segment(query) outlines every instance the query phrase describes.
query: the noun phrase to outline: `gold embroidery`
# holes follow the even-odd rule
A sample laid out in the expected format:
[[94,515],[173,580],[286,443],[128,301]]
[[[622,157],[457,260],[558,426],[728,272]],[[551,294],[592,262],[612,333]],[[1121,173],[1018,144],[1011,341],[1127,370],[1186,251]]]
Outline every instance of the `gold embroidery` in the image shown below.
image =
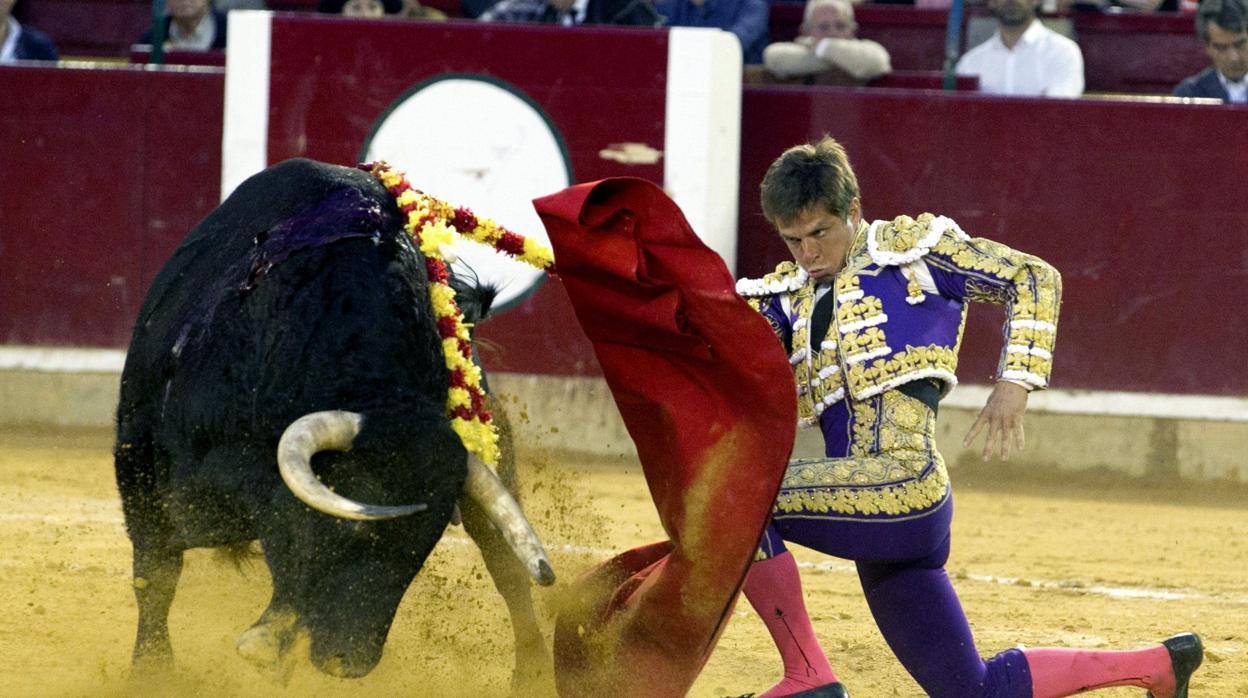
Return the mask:
[[1006,358],[1006,371],[1025,371],[1046,378],[1051,372],[1051,360],[1034,355],[1025,354],[1017,352],[1008,352]]
[[888,350],[886,335],[880,326],[866,328],[859,332],[850,332],[842,335],[840,341],[843,348],[843,355],[849,358],[860,354],[869,353],[882,349]]
[[782,490],[776,502],[775,511],[782,514],[801,512],[855,514],[881,514],[898,515],[928,508],[943,500],[948,484],[948,474],[942,463],[939,467],[932,468],[924,477],[895,484],[876,487],[811,488],[807,489]]
[[891,223],[879,226],[875,233],[877,249],[883,252],[894,253],[903,253],[914,249],[918,244],[928,233],[931,223],[935,216],[930,213],[923,213],[915,219],[905,215],[896,217]]
[[[839,325],[847,325],[873,319],[883,314],[881,298],[873,296],[866,296],[857,301],[849,301],[839,304],[837,308],[837,319]],[[856,274],[853,278],[857,279]]]
[[776,269],[772,272],[763,276],[762,281],[767,284],[785,280],[798,272],[799,268],[795,262],[791,261],[784,261],[777,265]]
[[1034,345],[1046,348],[1051,347],[1055,341],[1055,334],[1052,330],[1033,327],[1025,327],[1014,325],[1010,328],[1009,344],[1030,346]]
[[870,388],[887,384],[904,375],[920,371],[933,369],[951,374],[956,374],[957,358],[956,348],[943,347],[938,345],[915,347],[907,345],[905,349],[890,358],[881,358],[869,363],[860,363],[849,367],[848,384],[850,390],[856,397]]
[[846,270],[837,275],[835,282],[835,291],[838,297],[849,295],[855,295],[861,293],[860,282],[856,274],[850,273]]
[[852,412],[853,418],[850,454],[857,457],[868,456],[880,450],[876,443],[876,437],[879,430],[877,419],[876,403],[878,398],[852,402]]
[[914,303],[921,303],[925,298],[922,287],[916,275],[908,269],[903,269],[903,274],[907,280],[907,302]]
[[934,449],[935,415],[925,404],[898,391],[889,391],[877,397],[852,403],[853,424],[850,457],[794,461],[787,469],[775,508],[778,513],[902,514],[930,507],[943,499],[948,483],[947,471],[942,456]]

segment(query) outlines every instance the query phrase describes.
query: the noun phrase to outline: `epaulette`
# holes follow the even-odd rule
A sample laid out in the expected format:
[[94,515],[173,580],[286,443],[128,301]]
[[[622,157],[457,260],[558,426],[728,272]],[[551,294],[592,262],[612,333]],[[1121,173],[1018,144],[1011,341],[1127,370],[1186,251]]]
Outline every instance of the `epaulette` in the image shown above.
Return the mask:
[[911,263],[923,257],[934,247],[944,234],[949,233],[962,240],[970,239],[952,219],[924,212],[917,219],[902,215],[891,221],[877,220],[872,223],[867,232],[867,242],[868,252],[873,262],[880,266],[899,266]]
[[779,293],[795,291],[803,286],[808,278],[807,272],[792,261],[786,261],[779,264],[773,272],[759,279],[742,278],[736,282],[736,292],[743,297],[758,297],[774,295]]

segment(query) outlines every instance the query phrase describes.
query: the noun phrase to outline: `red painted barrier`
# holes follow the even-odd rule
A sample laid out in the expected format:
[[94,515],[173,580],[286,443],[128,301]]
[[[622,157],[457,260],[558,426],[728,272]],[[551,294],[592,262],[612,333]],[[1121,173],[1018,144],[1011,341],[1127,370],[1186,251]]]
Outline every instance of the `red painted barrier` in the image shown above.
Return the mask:
[[223,72],[144,71],[125,67],[96,69],[0,66],[0,93],[7,95],[0,119],[0,343],[124,346],[148,282],[186,232],[219,202]]
[[[1063,271],[1067,289],[1055,382],[1056,387],[1225,395],[1248,395],[1248,374],[1235,368],[1233,348],[1248,345],[1248,316],[1239,312],[1248,265],[1248,203],[1240,191],[1248,173],[1248,139],[1243,108],[1084,100],[1032,100],[861,89],[747,87],[743,96],[739,273],[758,275],[786,255],[757,212],[757,185],[766,166],[783,148],[830,131],[846,144],[860,174],[869,218],[931,210],[954,217],[971,233],[992,237],[1048,258]],[[0,66],[0,92],[10,97],[0,117],[0,343],[124,347],[146,284],[180,238],[217,203],[219,192],[223,81],[220,70],[181,71]],[[520,372],[596,374],[596,366],[558,280],[551,282],[482,329],[497,348],[483,350],[490,368]],[[274,155],[306,154],[346,162],[354,160],[368,122],[356,123],[338,111],[345,100],[385,106],[403,86],[398,81],[379,93],[355,94],[345,71],[323,82],[302,82],[296,65],[276,63],[291,89],[309,90],[308,110],[279,117]],[[615,86],[567,82],[558,71],[544,76],[567,89],[541,88],[557,119],[583,129],[635,127],[644,114],[586,114],[577,107],[587,90],[618,93],[625,108],[648,71],[633,61]],[[963,379],[980,383],[992,373],[998,342],[997,314],[980,312],[968,330]],[[576,66],[566,53],[538,41],[477,59],[482,69],[523,83],[520,54]],[[601,177],[609,164],[571,147],[575,178]],[[300,132],[323,144],[310,152],[299,149]],[[435,59],[412,70],[436,74],[441,64]],[[551,30],[534,30],[532,37],[547,38]],[[360,69],[383,70],[384,61]]]

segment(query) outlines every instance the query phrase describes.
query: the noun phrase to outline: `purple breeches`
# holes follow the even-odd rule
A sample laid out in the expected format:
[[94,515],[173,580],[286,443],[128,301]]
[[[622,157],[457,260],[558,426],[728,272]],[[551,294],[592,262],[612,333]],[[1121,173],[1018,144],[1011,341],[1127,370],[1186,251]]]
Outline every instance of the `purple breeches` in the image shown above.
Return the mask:
[[882,519],[809,515],[799,517],[777,515],[765,533],[760,547],[767,558],[784,552],[784,540],[835,556],[854,560],[868,605],[880,630],[893,652],[928,695],[938,698],[1032,698],[1032,686],[1028,665],[1020,650],[1006,650],[986,662],[980,658],[962,607],[944,569],[950,550],[949,528],[953,509],[951,492],[940,503],[912,517]]

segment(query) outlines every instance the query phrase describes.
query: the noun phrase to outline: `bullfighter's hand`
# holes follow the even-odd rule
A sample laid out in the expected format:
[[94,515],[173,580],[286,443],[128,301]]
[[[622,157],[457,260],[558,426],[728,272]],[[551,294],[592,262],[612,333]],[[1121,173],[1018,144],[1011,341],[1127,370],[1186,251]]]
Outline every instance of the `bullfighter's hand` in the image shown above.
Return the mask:
[[1024,448],[1023,414],[1026,408],[1028,393],[1027,389],[1017,384],[1006,381],[998,381],[981,412],[964,439],[963,446],[969,448],[982,431],[986,431],[983,453],[984,460],[988,461],[996,453],[1000,453],[1002,460],[1009,461],[1012,445],[1018,452]]

